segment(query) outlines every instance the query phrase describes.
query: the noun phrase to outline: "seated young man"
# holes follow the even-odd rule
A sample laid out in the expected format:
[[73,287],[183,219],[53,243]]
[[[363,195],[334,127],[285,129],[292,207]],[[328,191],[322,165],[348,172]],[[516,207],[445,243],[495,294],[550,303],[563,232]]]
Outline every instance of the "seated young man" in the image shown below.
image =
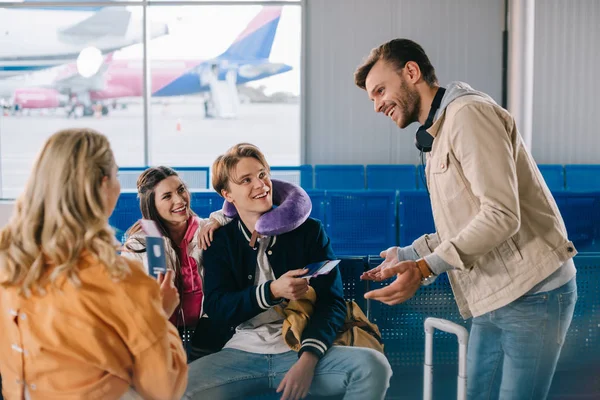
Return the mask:
[[[213,242],[204,255],[205,277],[205,310],[211,319],[230,328],[223,350],[195,361],[189,365],[187,399],[219,399],[240,398],[272,388],[283,394],[282,399],[304,399],[308,394],[320,396],[341,396],[345,399],[384,399],[392,372],[386,357],[373,349],[353,347],[331,346],[344,321],[346,310],[340,273],[337,267],[328,274],[308,279],[298,277],[307,271],[302,268],[310,263],[336,258],[320,221],[309,218],[295,230],[277,236],[252,238],[258,218],[273,208],[271,181],[269,177],[269,166],[257,146],[242,143],[234,146],[214,162],[212,172],[213,188],[237,209],[238,217],[215,233]],[[284,341],[282,335],[283,317],[273,306],[285,306],[287,300],[300,299],[311,285],[317,294],[317,304],[301,338],[302,346],[298,352],[291,351]],[[196,332],[197,336],[211,336],[215,332]]]

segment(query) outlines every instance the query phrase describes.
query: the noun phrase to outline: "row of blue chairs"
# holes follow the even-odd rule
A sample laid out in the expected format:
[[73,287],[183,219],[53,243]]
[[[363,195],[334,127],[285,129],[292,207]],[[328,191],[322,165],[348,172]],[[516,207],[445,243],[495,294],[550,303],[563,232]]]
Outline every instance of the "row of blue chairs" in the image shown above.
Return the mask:
[[[424,321],[427,317],[443,318],[470,328],[471,320],[464,321],[460,315],[446,274],[441,275],[433,284],[419,290],[413,298],[399,305],[391,306],[375,301],[365,300],[363,295],[368,291],[388,285],[393,279],[379,283],[359,280],[363,272],[380,264],[382,259],[377,256],[342,257],[339,265],[344,287],[344,295],[347,301],[356,301],[371,321],[378,325],[384,344],[384,350],[394,372],[387,399],[422,399],[422,386],[425,342]],[[600,398],[600,380],[598,373],[600,366],[600,254],[577,255],[574,259],[577,269],[578,298],[572,322],[563,347],[550,393],[549,399],[582,398]],[[434,398],[447,399],[456,399],[456,384],[458,353],[456,336],[436,330],[433,343],[433,362],[435,373]],[[257,396],[251,399],[272,399],[279,398],[274,392]]]
[[[299,166],[277,166],[271,167],[273,178],[292,182],[306,189],[333,190],[423,190],[426,186],[423,166],[407,165],[334,165],[303,165]],[[547,164],[538,166],[551,191],[583,191],[600,190],[600,165],[562,165]],[[200,190],[209,189],[209,167],[175,167],[191,190]],[[119,177],[123,190],[128,191],[135,190],[137,177],[145,168],[120,168]]]
[[[314,189],[347,189],[358,190],[362,189],[377,190],[421,190],[426,188],[424,166],[402,165],[314,165]],[[538,166],[551,191],[587,191],[600,190],[600,165],[564,165],[547,164]]]
[[[426,191],[360,190],[353,191],[331,190],[306,190],[312,201],[311,216],[322,221],[331,240],[336,254],[345,255],[377,254],[388,247],[394,245],[406,246],[423,234],[435,231],[429,196]],[[600,252],[600,192],[574,192],[562,190],[553,193],[566,225],[570,238],[580,252]],[[109,221],[116,230],[118,239],[123,240],[125,231],[141,217],[138,200],[135,193],[122,193],[119,199],[115,210]],[[221,209],[223,205],[223,199],[213,191],[192,192],[191,207],[200,217],[207,217],[211,212]]]

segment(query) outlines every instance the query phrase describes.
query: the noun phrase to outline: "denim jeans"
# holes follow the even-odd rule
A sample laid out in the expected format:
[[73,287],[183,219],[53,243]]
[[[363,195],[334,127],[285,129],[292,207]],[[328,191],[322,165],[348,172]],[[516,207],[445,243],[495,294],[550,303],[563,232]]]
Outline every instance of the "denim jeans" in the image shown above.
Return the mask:
[[467,389],[469,400],[490,399],[515,400],[546,400],[566,334],[571,323],[577,297],[576,277],[555,290],[524,296],[501,308],[473,319],[468,346]]
[[[218,352],[196,360],[189,365],[188,387],[183,399],[207,399],[216,400],[242,398],[253,394],[265,392],[271,389],[276,389],[288,371],[298,359],[298,353],[291,351],[280,354],[256,354],[233,349],[224,349]],[[392,373],[391,368],[385,356],[374,350],[355,347],[333,346],[317,364],[309,394],[319,396],[330,396],[343,395],[345,400],[383,399],[388,388]]]

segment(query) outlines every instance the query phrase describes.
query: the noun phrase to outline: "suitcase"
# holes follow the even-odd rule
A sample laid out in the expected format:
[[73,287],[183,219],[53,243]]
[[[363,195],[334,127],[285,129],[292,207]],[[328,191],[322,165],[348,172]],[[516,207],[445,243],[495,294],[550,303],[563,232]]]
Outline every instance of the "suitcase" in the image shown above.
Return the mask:
[[457,388],[457,400],[466,400],[467,365],[467,347],[469,334],[465,327],[444,319],[430,317],[426,319],[424,323],[425,335],[425,354],[424,373],[423,400],[432,400],[433,378],[433,334],[436,329],[456,335],[459,343],[459,362]]

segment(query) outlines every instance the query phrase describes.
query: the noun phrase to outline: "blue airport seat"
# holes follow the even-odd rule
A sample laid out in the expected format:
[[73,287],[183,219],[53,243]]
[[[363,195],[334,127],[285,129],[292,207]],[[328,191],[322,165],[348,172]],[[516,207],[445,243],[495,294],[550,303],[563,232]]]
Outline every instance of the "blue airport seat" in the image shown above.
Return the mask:
[[203,191],[199,191],[191,192],[190,206],[197,215],[202,218],[208,218],[211,213],[218,210],[222,209],[223,204],[225,200],[218,194],[212,190],[207,190]]
[[365,171],[363,165],[315,165],[314,169],[315,177],[315,189],[336,190],[360,190],[365,189]]
[[427,191],[427,185],[425,171],[425,166],[421,164],[420,164],[415,168],[417,169],[416,173],[417,187],[418,190],[422,190]]
[[310,217],[317,219],[322,222],[323,226],[326,227],[326,191],[322,190],[305,190],[311,199],[312,207]]
[[560,191],[552,193],[563,218],[570,240],[572,240],[579,253],[586,252],[600,252],[600,191],[594,192],[583,192]]
[[556,371],[550,391],[550,399],[596,399],[600,398],[600,349],[600,253],[594,254],[579,254],[574,259],[577,270],[577,282],[578,298],[575,308],[573,318],[566,337],[557,366]]
[[293,183],[307,190],[313,188],[313,167],[310,165],[302,165],[298,166],[270,166],[271,174],[271,178]]
[[570,191],[600,191],[600,165],[576,165],[572,164],[565,166],[566,185],[566,189]]
[[179,175],[181,179],[185,182],[189,191],[196,191],[209,189],[209,167],[172,167]]
[[339,267],[341,275],[344,292],[344,299],[348,301],[355,301],[366,315],[367,312],[366,305],[366,299],[364,299],[364,295],[366,292],[366,281],[361,281],[360,277],[366,270],[368,265],[366,256],[342,256],[340,262]]
[[402,191],[398,193],[398,214],[399,236],[399,242],[400,246],[406,246],[412,244],[413,241],[423,235],[436,232],[432,214],[430,198],[427,191],[419,190],[414,191]]
[[117,203],[113,212],[109,219],[109,225],[115,229],[116,238],[123,243],[125,233],[135,222],[141,218],[141,213],[137,196],[137,192],[134,193],[131,192],[127,193],[121,193],[118,199]]
[[366,166],[366,185],[367,189],[384,190],[414,190],[417,188],[416,183],[416,169],[414,165],[376,165],[372,164]]
[[576,305],[572,322],[566,337],[557,368],[562,370],[569,369],[575,369],[595,364],[598,373],[600,365],[600,253],[595,254],[579,254],[574,259],[577,270],[578,299]]
[[331,240],[334,252],[339,255],[351,255],[378,254],[383,250],[397,243],[396,234],[396,191],[365,191],[326,191],[326,231]]
[[538,167],[547,185],[551,191],[560,191],[565,189],[565,174],[563,165],[553,164],[539,164]]

